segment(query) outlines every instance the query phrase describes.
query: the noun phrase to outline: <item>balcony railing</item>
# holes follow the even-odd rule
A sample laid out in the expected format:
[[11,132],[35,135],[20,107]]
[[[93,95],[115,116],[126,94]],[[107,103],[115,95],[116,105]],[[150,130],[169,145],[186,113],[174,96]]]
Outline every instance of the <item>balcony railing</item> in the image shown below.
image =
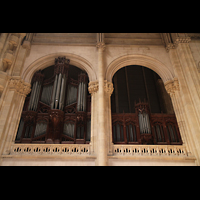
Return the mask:
[[66,155],[74,155],[78,156],[85,155],[90,155],[90,145],[88,144],[22,144],[18,143],[20,144],[15,144],[11,146],[11,150],[10,154],[13,155]]
[[189,156],[189,154],[184,146],[164,145],[113,145],[113,155],[116,156],[141,156],[160,156],[164,157],[168,156],[173,157],[171,156],[181,157],[185,157]]

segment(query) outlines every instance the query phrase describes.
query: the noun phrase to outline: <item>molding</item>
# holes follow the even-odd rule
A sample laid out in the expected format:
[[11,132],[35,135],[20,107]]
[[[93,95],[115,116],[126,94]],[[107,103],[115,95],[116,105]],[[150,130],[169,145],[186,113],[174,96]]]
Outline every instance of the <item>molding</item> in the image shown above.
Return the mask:
[[157,73],[162,79],[164,83],[170,80],[174,80],[173,79],[175,76],[173,72],[164,64],[158,60],[152,57],[144,55],[140,55],[140,54],[138,55],[126,55],[119,57],[111,62],[108,66],[106,70],[106,74],[105,75],[107,80],[111,82],[112,80],[112,78],[117,71],[122,68],[129,65],[140,65],[148,68],[151,69]]
[[45,69],[45,68],[55,64],[55,58],[59,57],[58,56],[62,57],[64,56],[68,59],[70,60],[70,65],[73,65],[81,69],[86,71],[88,75],[90,81],[96,80],[97,78],[96,72],[93,69],[93,67],[91,63],[84,58],[75,54],[68,53],[62,52],[58,52],[50,54],[41,57],[35,60],[35,61],[31,63],[27,66],[25,65],[22,73],[21,76],[26,82],[31,82],[33,76],[36,71]]
[[14,90],[20,94],[21,95],[25,97],[28,95],[26,94],[29,94],[31,90],[31,84],[25,82],[19,77],[11,77],[9,80],[8,86],[10,90]]

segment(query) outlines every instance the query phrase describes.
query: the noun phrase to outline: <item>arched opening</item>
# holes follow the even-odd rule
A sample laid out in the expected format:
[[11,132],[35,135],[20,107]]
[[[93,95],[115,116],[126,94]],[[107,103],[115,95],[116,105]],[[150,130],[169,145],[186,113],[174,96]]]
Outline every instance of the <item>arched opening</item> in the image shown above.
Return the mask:
[[31,93],[26,98],[15,142],[18,143],[79,143],[83,144],[90,142],[91,118],[91,98],[87,88],[88,82],[88,77],[87,73],[74,65],[69,65],[70,61],[64,57],[59,57],[55,59],[55,64],[42,70],[37,71],[34,75],[31,82],[32,88]]
[[143,66],[135,65],[129,65],[118,70],[113,76],[112,80],[114,87],[114,91],[111,97],[112,123],[113,144],[161,144],[165,145],[174,144],[182,144],[182,142],[175,115],[170,97],[166,91],[162,80],[159,75],[152,70]]

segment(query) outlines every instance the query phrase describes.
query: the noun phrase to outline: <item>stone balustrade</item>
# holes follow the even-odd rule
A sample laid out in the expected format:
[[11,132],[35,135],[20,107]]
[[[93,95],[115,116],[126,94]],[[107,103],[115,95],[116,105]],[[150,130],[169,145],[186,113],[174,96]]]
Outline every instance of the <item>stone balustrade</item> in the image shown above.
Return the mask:
[[189,154],[184,146],[182,146],[176,145],[178,146],[170,145],[113,145],[113,155],[116,156],[156,156],[170,156],[170,157],[174,156],[185,157],[189,156]]
[[15,144],[11,146],[11,150],[10,154],[13,155],[68,155],[74,155],[78,156],[85,155],[90,155],[90,145],[88,144],[46,144]]

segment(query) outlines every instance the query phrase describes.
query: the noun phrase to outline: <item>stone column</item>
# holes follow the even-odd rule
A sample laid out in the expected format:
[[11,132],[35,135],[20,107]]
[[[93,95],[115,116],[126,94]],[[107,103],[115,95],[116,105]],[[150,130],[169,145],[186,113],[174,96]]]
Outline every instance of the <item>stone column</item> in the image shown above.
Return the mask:
[[[197,160],[197,165],[200,165],[200,126],[200,99],[199,94],[200,90],[200,86],[197,74],[198,72],[196,67],[195,69],[195,63],[192,56],[190,48],[188,42],[191,40],[188,38],[183,38],[177,37],[175,44],[171,45],[168,49],[169,54],[174,70],[175,76],[178,78],[180,90],[179,95],[179,102],[177,102],[179,107],[182,112],[182,120],[177,122],[180,126],[180,123],[182,127],[186,127],[187,130],[185,130],[187,137],[184,138],[188,140],[187,142],[189,147],[191,151],[195,156]],[[180,102],[182,102],[182,106],[180,107]],[[174,106],[174,101],[173,104]]]
[[99,166],[107,166],[107,147],[106,138],[105,115],[105,102],[104,83],[104,75],[105,71],[104,60],[104,55],[105,45],[103,41],[100,32],[99,37],[99,42],[97,39],[97,44],[96,46],[98,50],[98,73],[99,85],[98,104],[98,144],[97,163],[95,163]]
[[112,155],[113,152],[112,151],[113,146],[112,137],[112,124],[111,101],[111,96],[113,92],[114,88],[113,87],[113,83],[109,82],[106,79],[104,82],[105,98],[105,119],[106,117],[105,124],[107,136],[107,144],[106,144],[108,148],[108,152],[107,153],[108,155]]
[[182,140],[184,145],[186,146],[187,152],[190,152],[191,154],[190,141],[189,143],[189,138],[186,133],[188,132],[186,128],[186,124],[185,122],[183,109],[181,109],[183,106],[182,101],[180,97],[180,90],[179,83],[177,78],[173,78],[175,79],[173,81],[169,81],[165,83],[166,90],[169,94],[171,98],[173,105],[175,114],[176,114],[177,121],[179,128]]
[[20,119],[21,114],[26,95],[31,91],[31,86],[29,83],[25,83],[20,77],[11,77],[9,80],[4,92],[5,92],[3,103],[3,104],[0,110],[0,157],[3,153],[5,155],[10,153],[10,147],[12,143],[14,143],[15,138]]
[[98,138],[97,140],[98,132],[98,93],[97,93],[99,86],[98,81],[93,81],[89,83],[88,91],[90,92],[91,96],[91,137],[90,141],[91,149],[91,154],[96,155],[98,150],[97,148],[97,144]]

